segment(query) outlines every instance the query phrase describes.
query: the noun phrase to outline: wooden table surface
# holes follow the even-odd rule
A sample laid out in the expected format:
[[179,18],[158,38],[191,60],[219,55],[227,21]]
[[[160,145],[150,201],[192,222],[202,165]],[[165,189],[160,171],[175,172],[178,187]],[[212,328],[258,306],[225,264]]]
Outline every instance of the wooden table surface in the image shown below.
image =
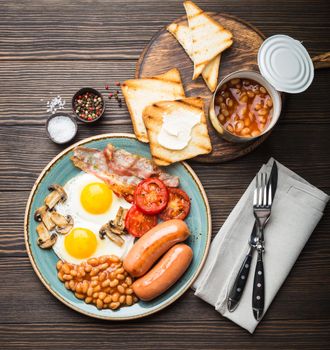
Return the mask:
[[[329,207],[254,335],[249,334],[217,313],[212,307],[195,297],[191,290],[168,308],[148,318],[124,323],[99,321],[76,313],[61,303],[50,294],[34,274],[25,249],[23,233],[23,220],[25,207],[29,192],[40,171],[63,148],[50,142],[45,134],[46,102],[59,94],[68,102],[65,111],[70,111],[70,98],[79,87],[90,86],[103,90],[105,84],[133,77],[137,59],[152,35],[163,26],[184,13],[181,1],[113,0],[70,0],[35,0],[27,1],[7,0],[0,3],[0,238],[0,349],[7,349],[256,349],[291,349],[304,348],[315,349],[328,348],[330,339],[330,209]],[[229,163],[214,165],[203,165],[191,163],[205,187],[212,211],[213,235],[217,232],[260,166],[272,156],[326,192],[330,194],[330,127],[329,70],[318,70],[311,88],[302,94],[288,96],[281,120],[265,143],[249,155]],[[196,2],[206,10],[232,14],[251,22],[268,36],[279,33],[288,34],[303,42],[312,56],[330,50],[330,6],[327,0],[309,1],[209,0]],[[120,109],[113,100],[108,105],[106,116],[100,124],[94,127],[80,125],[78,139],[106,132],[132,132],[132,127],[126,107]]]

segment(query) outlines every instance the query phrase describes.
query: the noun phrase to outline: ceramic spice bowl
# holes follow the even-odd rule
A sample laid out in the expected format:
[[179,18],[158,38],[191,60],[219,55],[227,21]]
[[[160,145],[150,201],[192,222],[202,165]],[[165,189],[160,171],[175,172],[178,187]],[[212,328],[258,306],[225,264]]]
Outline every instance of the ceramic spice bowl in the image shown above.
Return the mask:
[[70,115],[62,112],[52,114],[47,120],[46,123],[46,131],[47,135],[54,143],[61,144],[65,144],[73,140],[77,134],[78,128],[76,120]]
[[101,93],[95,89],[90,87],[86,87],[81,89],[76,92],[72,99],[72,106],[73,112],[78,119],[83,122],[89,124],[93,123],[99,120],[103,116],[105,109],[105,102],[103,97]]

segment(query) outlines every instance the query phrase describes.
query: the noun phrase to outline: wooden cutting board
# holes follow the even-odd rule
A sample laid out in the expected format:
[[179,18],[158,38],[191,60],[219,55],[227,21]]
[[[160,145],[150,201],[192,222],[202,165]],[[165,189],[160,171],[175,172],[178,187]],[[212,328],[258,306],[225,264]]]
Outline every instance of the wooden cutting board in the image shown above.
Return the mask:
[[[208,89],[201,76],[196,80],[192,82],[193,66],[192,62],[179,43],[164,27],[158,32],[153,37],[142,53],[137,63],[135,78],[148,77],[163,73],[170,69],[175,67],[179,69],[187,96],[200,96],[204,98],[207,113],[212,94]],[[234,44],[222,54],[218,80],[220,80],[230,73],[239,70],[258,70],[257,61],[257,56],[258,50],[265,37],[261,32],[250,24],[240,19],[230,15],[222,14],[208,13],[233,33],[234,40]],[[230,143],[223,139],[218,135],[208,120],[208,127],[213,149],[212,153],[194,158],[196,161],[208,163],[224,162],[244,155],[251,151],[264,141],[268,135],[264,135],[255,141],[240,144]],[[175,23],[187,23],[186,16],[184,16],[175,21]]]

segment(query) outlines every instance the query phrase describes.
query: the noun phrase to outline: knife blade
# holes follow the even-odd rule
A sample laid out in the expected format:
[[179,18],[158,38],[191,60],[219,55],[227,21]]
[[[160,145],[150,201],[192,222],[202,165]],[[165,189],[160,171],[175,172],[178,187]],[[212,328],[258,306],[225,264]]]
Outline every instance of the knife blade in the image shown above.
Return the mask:
[[[233,312],[237,307],[243,294],[249,273],[252,260],[253,253],[255,249],[255,246],[258,240],[258,229],[257,222],[255,221],[249,240],[250,249],[245,257],[234,283],[229,293],[227,303],[227,307],[230,312]],[[274,161],[269,178],[266,186],[272,186],[272,199],[274,199],[277,187],[278,177],[278,169],[275,159]],[[260,238],[263,240],[263,237]]]
[[269,180],[267,185],[271,184],[272,188],[272,200],[274,200],[275,194],[277,189],[278,177],[278,169],[276,161],[274,159],[274,161],[270,175]]

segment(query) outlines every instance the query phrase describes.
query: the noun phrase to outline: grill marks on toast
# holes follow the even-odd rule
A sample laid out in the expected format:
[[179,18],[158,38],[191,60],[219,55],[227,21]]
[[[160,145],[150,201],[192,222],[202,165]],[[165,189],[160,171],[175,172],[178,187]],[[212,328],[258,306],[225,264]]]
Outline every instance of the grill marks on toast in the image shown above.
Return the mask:
[[232,34],[211,17],[207,14],[191,1],[185,1],[184,5],[187,15],[190,30],[192,38],[192,52],[194,64],[194,70],[193,79],[196,79],[202,72],[207,64],[214,58],[226,49],[232,45]]
[[[204,111],[204,104],[202,99],[198,97],[193,97],[172,101],[165,101],[157,102],[145,108],[143,115],[144,121],[147,129],[150,145],[151,153],[156,164],[162,166],[186,159],[192,158],[198,155],[210,153],[212,149],[210,139],[208,133]],[[181,150],[170,150],[160,145],[158,141],[158,135],[162,127],[164,115],[172,115],[176,118],[180,118],[180,111],[184,111],[183,110],[200,115],[200,122],[192,128],[191,135],[191,139],[186,147]],[[176,110],[179,113],[175,114]]]
[[[167,30],[176,38],[192,61],[193,61],[192,42],[191,34],[188,25],[182,24],[173,23],[167,26]],[[219,54],[209,62],[205,66],[204,70],[202,72],[202,76],[207,85],[211,92],[214,92],[216,88],[218,80],[219,68],[220,64],[221,54]]]
[[132,121],[135,134],[139,140],[146,143],[149,141],[146,129],[143,120],[143,111],[145,107],[157,101],[168,100],[172,100],[184,98],[185,94],[182,83],[180,73],[175,67],[163,74],[148,78],[135,79],[131,79],[124,82],[121,87]]

